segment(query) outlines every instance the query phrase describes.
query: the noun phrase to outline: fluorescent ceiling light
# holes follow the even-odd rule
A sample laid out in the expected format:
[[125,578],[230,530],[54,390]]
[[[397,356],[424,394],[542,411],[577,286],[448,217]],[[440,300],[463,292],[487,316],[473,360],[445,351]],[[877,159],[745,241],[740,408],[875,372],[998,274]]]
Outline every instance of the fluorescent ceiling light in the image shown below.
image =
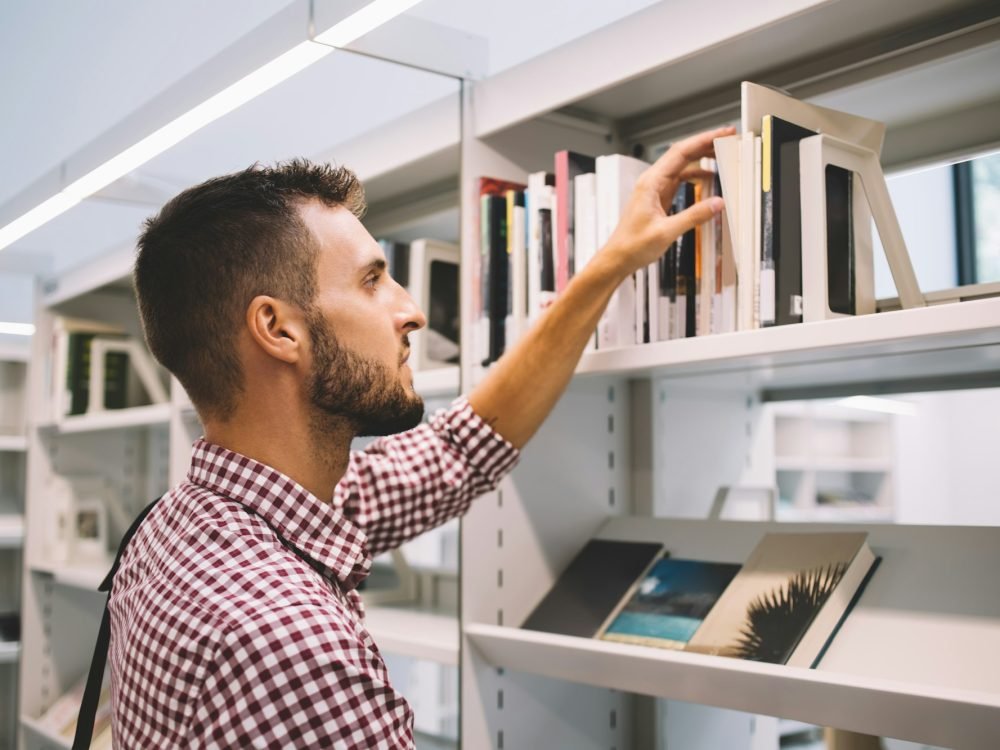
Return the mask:
[[909,416],[915,416],[917,412],[917,405],[909,402],[877,397],[865,396],[855,396],[842,399],[835,402],[840,406],[868,411]]
[[347,45],[417,4],[421,0],[375,0],[353,14],[343,19],[311,40],[304,41],[158,129],[78,179],[47,200],[0,228],[0,250],[6,247],[137,168],[212,122],[229,113],[331,53],[335,48]]
[[421,0],[375,0],[336,24],[326,31],[315,36],[314,41],[335,47],[344,47],[416,5]]
[[4,322],[0,322],[0,334],[5,334],[27,336],[33,335],[35,331],[35,326],[31,324]]

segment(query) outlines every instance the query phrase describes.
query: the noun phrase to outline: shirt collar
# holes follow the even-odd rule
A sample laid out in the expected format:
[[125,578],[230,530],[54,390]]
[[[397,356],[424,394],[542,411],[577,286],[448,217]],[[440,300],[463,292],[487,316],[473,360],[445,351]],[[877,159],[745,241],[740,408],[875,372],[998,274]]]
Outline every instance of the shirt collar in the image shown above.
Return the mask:
[[370,573],[371,561],[364,532],[328,503],[324,503],[292,479],[274,469],[250,458],[200,439],[194,443],[188,477],[193,483],[245,505],[261,516],[273,530],[326,570],[347,591],[355,588]]

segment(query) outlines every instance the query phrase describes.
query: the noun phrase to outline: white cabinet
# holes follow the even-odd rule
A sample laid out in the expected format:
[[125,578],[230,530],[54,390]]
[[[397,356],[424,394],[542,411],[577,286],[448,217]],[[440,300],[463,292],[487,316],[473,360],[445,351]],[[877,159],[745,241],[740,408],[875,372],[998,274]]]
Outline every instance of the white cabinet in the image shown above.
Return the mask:
[[[840,481],[873,499],[871,516],[889,515],[893,505],[892,430],[888,422],[808,420],[814,449],[792,449],[790,431],[808,427],[769,419],[763,409],[771,401],[884,391],[884,387],[953,387],[996,370],[1000,355],[1000,298],[602,351],[584,354],[573,384],[501,489],[476,503],[462,526],[462,740],[465,747],[657,747],[656,710],[643,695],[668,699],[667,723],[692,702],[952,747],[992,747],[1000,729],[1000,693],[996,686],[1000,631],[1000,595],[993,579],[1000,529],[891,526],[881,517],[856,518],[884,563],[818,670],[799,670],[519,630],[520,624],[585,540],[595,537],[661,541],[675,555],[741,563],[766,526],[705,520],[717,486],[774,483],[776,470],[800,477],[785,488],[803,506]],[[664,2],[470,87],[465,96],[463,148],[463,284],[470,289],[477,240],[476,181],[481,175],[523,182],[529,172],[551,168],[553,152],[567,148],[589,153],[654,152],[664,140],[738,118],[740,78],[785,86],[793,95],[887,121],[886,167],[913,164],[985,147],[996,140],[994,121],[983,113],[1000,105],[1000,82],[991,72],[1000,62],[1000,30],[995,7],[984,3],[866,3],[848,0],[837,3],[790,2],[696,7]],[[712,712],[691,711],[680,723],[711,721]],[[470,388],[475,362],[463,361],[464,386]],[[980,62],[974,82],[961,73],[972,59]],[[464,330],[470,332],[473,313],[470,304],[463,309]],[[808,473],[816,490],[802,486]]]

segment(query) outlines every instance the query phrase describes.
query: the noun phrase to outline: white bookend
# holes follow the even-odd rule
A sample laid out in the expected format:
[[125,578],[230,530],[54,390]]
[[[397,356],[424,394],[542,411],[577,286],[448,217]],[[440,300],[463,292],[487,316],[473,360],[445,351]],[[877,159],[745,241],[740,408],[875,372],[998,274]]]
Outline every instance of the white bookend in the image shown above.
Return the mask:
[[816,132],[830,135],[880,154],[885,134],[885,123],[804,102],[768,87],[744,81],[741,86],[741,122],[742,132],[760,135],[763,117],[769,114]]
[[[844,316],[831,310],[829,303],[828,271],[826,169],[829,164],[854,172],[855,186],[853,193],[852,220],[856,224],[859,218],[866,221],[869,207],[885,251],[889,266],[903,309],[923,307],[925,302],[920,290],[891,201],[876,153],[871,150],[824,134],[804,139],[800,142],[800,175],[802,210],[802,231],[803,321],[808,322]],[[857,242],[853,246],[854,256],[855,314],[875,313],[873,257],[871,243]],[[858,181],[864,187],[857,190]]]

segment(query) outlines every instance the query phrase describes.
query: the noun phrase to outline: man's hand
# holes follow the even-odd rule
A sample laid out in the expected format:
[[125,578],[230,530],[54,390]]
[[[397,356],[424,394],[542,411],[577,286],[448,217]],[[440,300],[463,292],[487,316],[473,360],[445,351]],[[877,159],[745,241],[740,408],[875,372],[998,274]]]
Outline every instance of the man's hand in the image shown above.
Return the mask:
[[667,214],[681,181],[712,178],[713,174],[699,168],[701,158],[714,156],[713,139],[734,134],[736,129],[729,127],[699,134],[675,144],[640,176],[619,223],[602,252],[610,256],[621,270],[622,278],[658,259],[677,238],[694,227],[707,221],[723,209],[723,200],[717,196],[701,201],[677,214]]
[[704,200],[676,215],[667,215],[680,181],[709,176],[698,165],[700,158],[713,156],[713,139],[734,134],[734,128],[724,128],[698,135],[676,144],[640,177],[617,228],[606,245],[577,274],[561,294],[513,348],[501,357],[485,378],[468,396],[473,410],[518,449],[523,446],[549,414],[571,378],[582,353],[612,295],[624,279],[636,270],[654,262],[678,237],[722,210],[722,198]]

